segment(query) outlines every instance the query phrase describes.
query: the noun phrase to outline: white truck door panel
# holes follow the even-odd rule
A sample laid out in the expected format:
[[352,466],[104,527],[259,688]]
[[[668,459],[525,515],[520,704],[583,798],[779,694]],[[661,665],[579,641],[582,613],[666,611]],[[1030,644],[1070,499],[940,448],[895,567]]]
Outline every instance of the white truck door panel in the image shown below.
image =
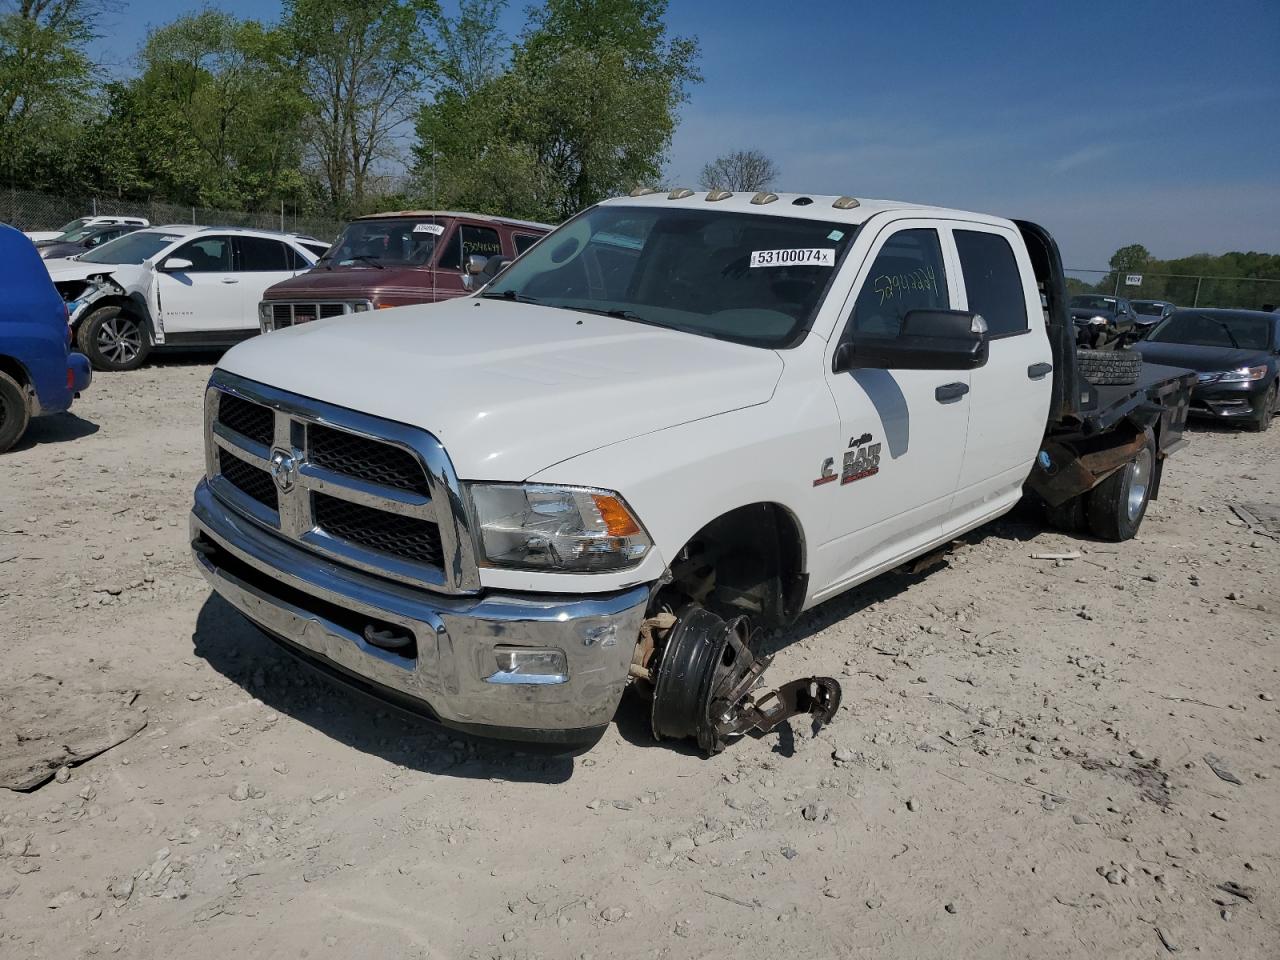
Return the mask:
[[963,308],[982,315],[988,326],[988,358],[985,365],[971,372],[970,427],[949,532],[971,526],[1008,508],[1017,500],[1041,444],[1051,400],[1052,355],[1032,266],[1020,236],[1009,229],[988,225],[956,223],[950,229],[960,267],[956,277],[962,284]]
[[[233,329],[241,325],[241,305],[238,290],[239,277],[232,269],[231,237],[211,235],[198,237],[173,250],[157,264],[156,287],[166,335],[190,333],[215,333]],[[192,267],[179,271],[167,271],[160,269],[165,261],[175,258],[190,260]]]
[[283,242],[270,238],[247,236],[235,237],[237,290],[240,308],[238,330],[259,330],[258,306],[269,287],[294,276],[294,254]]
[[968,421],[968,371],[854,369],[840,373],[830,372],[836,346],[859,331],[877,334],[897,331],[905,314],[912,309],[952,309],[956,269],[948,239],[933,221],[905,220],[888,225],[876,239],[862,267],[845,313],[848,323],[839,328],[826,353],[826,374],[840,418],[844,448],[832,452],[831,480],[815,487],[814,498],[826,498],[828,518],[814,567],[831,579],[814,592],[820,600],[939,539],[952,503],[963,459]]

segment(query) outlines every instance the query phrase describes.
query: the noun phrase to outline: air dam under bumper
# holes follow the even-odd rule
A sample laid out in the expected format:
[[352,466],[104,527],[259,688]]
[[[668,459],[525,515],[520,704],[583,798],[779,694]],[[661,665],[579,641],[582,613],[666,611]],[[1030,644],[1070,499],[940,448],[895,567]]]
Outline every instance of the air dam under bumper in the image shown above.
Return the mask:
[[[648,585],[601,595],[559,596],[492,593],[478,597],[448,596],[394,583],[337,565],[286,542],[224,507],[203,480],[197,487],[190,523],[194,560],[215,591],[261,629],[305,658],[380,697],[429,715],[446,726],[488,737],[567,744],[593,743],[611,721],[626,684],[634,646],[649,599]],[[567,663],[567,677],[560,682],[495,682],[497,645],[562,650]],[[416,656],[404,656],[367,643],[363,634],[367,626],[405,631],[413,636]]]

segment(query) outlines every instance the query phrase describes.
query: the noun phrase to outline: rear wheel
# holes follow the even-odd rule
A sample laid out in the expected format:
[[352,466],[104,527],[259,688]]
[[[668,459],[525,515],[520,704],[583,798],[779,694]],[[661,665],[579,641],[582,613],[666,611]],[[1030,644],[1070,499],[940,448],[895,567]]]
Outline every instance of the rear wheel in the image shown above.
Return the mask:
[[1089,529],[1094,535],[1106,540],[1117,542],[1131,539],[1138,531],[1149,503],[1156,464],[1154,445],[1149,441],[1131,461],[1099,484],[1088,494],[1087,511]]
[[1250,422],[1251,429],[1256,432],[1262,432],[1268,430],[1277,406],[1277,396],[1278,382],[1272,383],[1270,388],[1259,401],[1254,417]]
[[1136,382],[1141,371],[1142,359],[1140,352],[1128,349],[1104,350],[1078,349],[1076,355],[1078,368],[1083,378],[1088,382],[1095,385],[1128,385]]
[[117,306],[105,306],[91,313],[81,322],[77,334],[77,341],[81,350],[90,360],[95,369],[105,371],[128,371],[140,367],[150,352],[149,339],[144,324],[137,318],[125,313]]
[[0,453],[7,451],[22,437],[29,423],[29,411],[26,394],[20,384],[7,374],[0,372]]

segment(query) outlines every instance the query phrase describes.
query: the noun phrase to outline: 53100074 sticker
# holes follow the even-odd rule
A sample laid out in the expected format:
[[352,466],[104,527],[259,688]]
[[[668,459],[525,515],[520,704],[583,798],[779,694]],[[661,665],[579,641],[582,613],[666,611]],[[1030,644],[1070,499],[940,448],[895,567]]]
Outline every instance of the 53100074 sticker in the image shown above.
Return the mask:
[[797,248],[795,249],[763,250],[751,252],[750,268],[796,266],[816,266],[833,267],[835,260],[835,248]]

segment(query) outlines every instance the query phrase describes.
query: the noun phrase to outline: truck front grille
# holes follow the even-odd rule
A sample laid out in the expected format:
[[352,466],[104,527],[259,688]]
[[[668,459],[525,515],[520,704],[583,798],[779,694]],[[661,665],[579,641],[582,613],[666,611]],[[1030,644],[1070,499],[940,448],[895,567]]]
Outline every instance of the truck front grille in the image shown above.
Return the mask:
[[317,525],[331,535],[382,553],[420,563],[438,566],[441,560],[441,546],[438,525],[432,522],[410,518],[317,493],[314,497],[314,515]]
[[221,475],[233,486],[254,500],[273,511],[277,511],[279,506],[277,488],[268,471],[252,465],[225,449],[219,449],[219,470]]
[[[405,582],[468,592],[479,586],[464,518],[455,514],[453,504],[462,502],[455,476],[436,439],[422,431],[273,390],[218,371],[211,382],[206,403],[209,483],[215,494],[260,524],[271,526],[287,539],[349,565]],[[290,438],[284,449],[274,439]],[[219,381],[234,382],[236,392]]]
[[271,315],[272,329],[279,329],[320,319],[341,316],[348,313],[371,309],[367,301],[332,301],[330,302],[301,302],[297,303],[275,302],[271,303]]
[[428,495],[427,479],[422,466],[408,451],[357,435],[323,426],[316,425],[309,429],[309,441],[310,461],[319,466],[372,483]]

